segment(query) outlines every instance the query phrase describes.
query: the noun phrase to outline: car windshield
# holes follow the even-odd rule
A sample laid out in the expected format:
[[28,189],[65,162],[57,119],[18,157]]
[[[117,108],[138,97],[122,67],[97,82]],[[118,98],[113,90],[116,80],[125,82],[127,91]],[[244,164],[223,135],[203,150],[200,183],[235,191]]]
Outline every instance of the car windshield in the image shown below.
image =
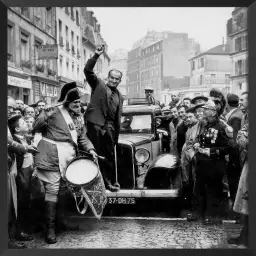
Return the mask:
[[132,114],[130,115],[126,115],[121,117],[121,125],[120,132],[123,133],[152,133],[151,125],[152,123],[152,118],[150,114]]

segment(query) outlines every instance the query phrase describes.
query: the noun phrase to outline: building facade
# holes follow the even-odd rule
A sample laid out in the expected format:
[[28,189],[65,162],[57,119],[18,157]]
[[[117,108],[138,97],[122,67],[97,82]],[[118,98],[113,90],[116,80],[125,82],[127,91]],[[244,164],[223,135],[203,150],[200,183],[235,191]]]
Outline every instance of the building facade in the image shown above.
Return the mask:
[[85,91],[83,81],[83,70],[81,54],[81,41],[82,43],[81,34],[81,18],[80,7],[57,7],[56,13],[57,23],[57,40],[59,49],[58,68],[58,78],[61,85],[63,85],[66,83],[74,81],[77,83],[81,95],[85,95]]
[[232,67],[231,82],[232,80],[231,92],[239,95],[243,92],[248,90],[248,40],[247,33],[248,35],[247,22],[247,8],[243,7],[237,7],[232,13],[232,18],[228,21],[227,26],[227,34],[230,41],[230,55],[232,62]]
[[193,97],[201,95],[208,95],[211,88],[215,88],[221,90],[225,94],[230,93],[230,88],[231,82],[230,78],[232,71],[232,65],[228,51],[227,45],[219,45],[190,59],[191,69],[190,86],[187,92],[189,96]]
[[145,97],[142,94],[140,79],[140,66],[141,50],[142,50],[140,46],[128,52],[127,72],[127,97],[130,98],[136,98]]
[[146,47],[141,51],[140,72],[140,78],[141,82],[140,95],[141,96],[145,95],[144,90],[146,87],[150,87],[154,89],[154,97],[158,100],[160,100],[161,96],[162,86],[162,72],[163,60],[162,47],[163,41],[159,41],[157,42],[152,44]]
[[59,94],[59,83],[57,79],[57,59],[39,59],[39,48],[43,45],[52,45],[56,44],[56,8],[48,7],[12,7],[8,9],[8,95],[14,98],[23,100],[25,104],[30,104],[36,102],[41,99],[45,100],[48,104],[52,104],[56,102]]
[[[94,15],[93,11],[88,11],[86,7],[80,7],[81,15],[81,32],[80,30],[81,36],[81,47],[82,73],[87,60],[93,56],[98,45],[105,45],[105,52],[101,55],[96,64],[94,70],[98,77],[103,80],[107,78],[107,74],[109,70],[110,60],[107,52],[108,48],[107,44],[102,37],[100,31],[101,26]],[[82,74],[82,78],[84,86],[85,92],[83,100],[88,103],[90,99],[91,89],[86,80],[84,74]]]
[[122,94],[123,96],[127,96],[127,87],[126,83],[127,79],[127,74],[126,76],[127,69],[128,51],[124,49],[118,49],[111,55],[110,56],[111,60],[109,69],[116,69],[122,72],[122,78],[121,82],[118,86],[118,88]]

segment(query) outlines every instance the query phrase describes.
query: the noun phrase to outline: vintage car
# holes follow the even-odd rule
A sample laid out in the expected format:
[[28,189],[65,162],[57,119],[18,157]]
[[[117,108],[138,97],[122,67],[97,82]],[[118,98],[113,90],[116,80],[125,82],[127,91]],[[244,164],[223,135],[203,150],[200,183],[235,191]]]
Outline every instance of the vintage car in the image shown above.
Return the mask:
[[108,204],[134,204],[142,198],[146,199],[157,198],[164,198],[171,199],[180,197],[181,182],[180,161],[175,155],[163,153],[162,146],[162,133],[157,128],[157,119],[161,114],[161,108],[157,105],[151,105],[143,99],[130,99],[127,104],[123,108],[123,112],[121,120],[121,126],[119,140],[116,149],[116,181],[120,186],[120,191],[116,192],[107,191],[108,200]]

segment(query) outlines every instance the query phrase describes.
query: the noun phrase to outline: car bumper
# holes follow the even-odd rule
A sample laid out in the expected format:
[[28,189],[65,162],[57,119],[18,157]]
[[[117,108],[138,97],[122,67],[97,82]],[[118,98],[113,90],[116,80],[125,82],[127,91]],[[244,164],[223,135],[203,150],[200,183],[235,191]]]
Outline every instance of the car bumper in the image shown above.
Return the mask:
[[179,197],[180,191],[179,189],[170,189],[168,190],[121,190],[117,192],[106,191],[107,197],[124,197],[143,198],[175,198]]

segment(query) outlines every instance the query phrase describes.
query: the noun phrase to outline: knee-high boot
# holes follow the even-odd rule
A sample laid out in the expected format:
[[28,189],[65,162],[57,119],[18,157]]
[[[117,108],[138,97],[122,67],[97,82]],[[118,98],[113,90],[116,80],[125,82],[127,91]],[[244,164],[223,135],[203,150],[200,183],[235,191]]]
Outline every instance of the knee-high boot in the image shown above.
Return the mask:
[[67,219],[66,221],[67,203],[67,192],[64,187],[60,187],[58,198],[57,211],[56,228],[56,232],[58,233],[62,231],[75,231],[79,230],[79,226],[77,225],[71,226],[73,225],[68,224]]
[[46,243],[53,244],[57,242],[56,237],[55,231],[56,219],[56,214],[57,202],[45,201],[45,212],[46,228],[46,232],[45,239]]

